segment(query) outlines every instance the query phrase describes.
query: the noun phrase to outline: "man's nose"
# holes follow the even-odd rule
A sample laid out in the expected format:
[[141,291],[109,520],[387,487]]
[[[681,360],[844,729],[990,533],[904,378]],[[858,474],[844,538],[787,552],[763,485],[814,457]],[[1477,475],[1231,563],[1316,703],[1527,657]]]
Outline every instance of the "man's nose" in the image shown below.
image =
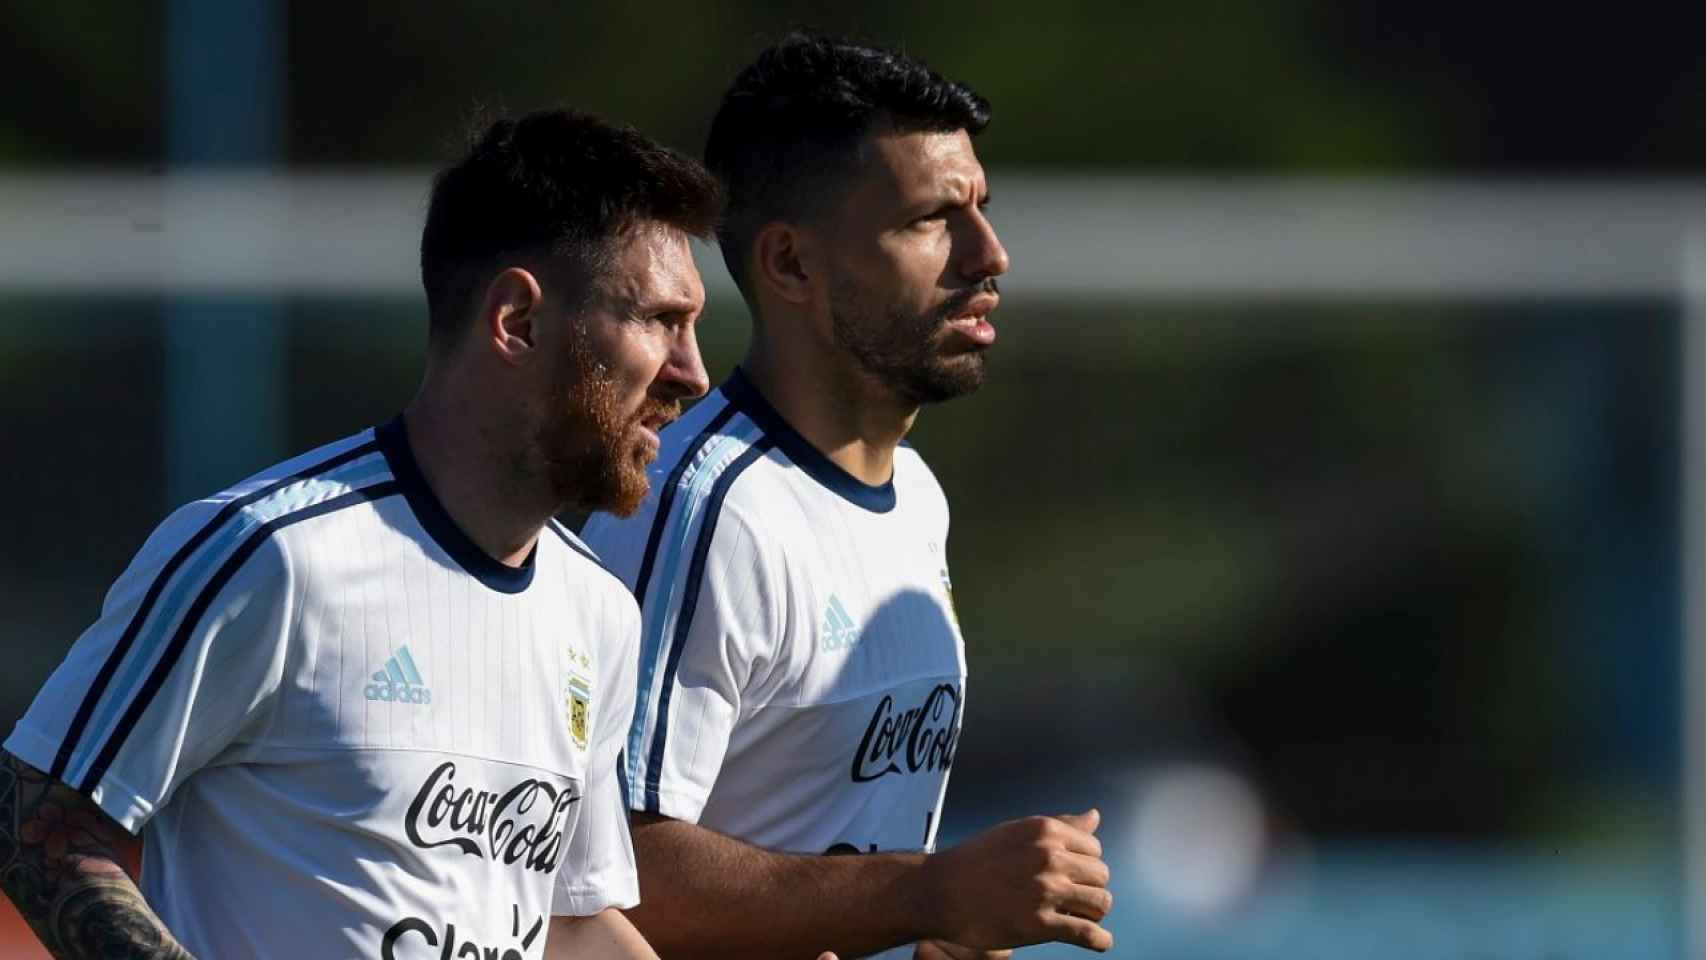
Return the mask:
[[999,276],[1007,272],[1011,264],[1010,257],[999,239],[993,225],[981,210],[973,209],[970,229],[966,241],[967,245],[961,267],[962,276],[968,281],[977,282]]
[[656,380],[668,389],[670,396],[675,399],[693,399],[705,395],[709,389],[709,377],[704,365],[697,340],[695,325],[685,322],[671,340],[668,354]]

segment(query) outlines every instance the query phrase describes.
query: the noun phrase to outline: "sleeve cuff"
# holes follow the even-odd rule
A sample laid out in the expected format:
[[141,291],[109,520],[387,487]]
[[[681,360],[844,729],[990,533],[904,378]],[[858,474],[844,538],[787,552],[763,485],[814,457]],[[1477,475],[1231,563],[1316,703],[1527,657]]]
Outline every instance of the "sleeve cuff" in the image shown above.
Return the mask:
[[559,885],[553,897],[552,915],[586,917],[593,916],[607,908],[630,909],[640,902],[637,873],[630,870],[622,872],[611,872],[598,883],[589,884]]
[[[154,813],[155,807],[152,802],[120,781],[110,771],[87,794],[91,801],[119,825],[134,835],[139,833],[143,825]],[[58,749],[58,741],[25,727],[20,723],[4,743],[4,748],[22,761],[44,772],[50,769]]]
[[[697,823],[708,798],[708,794],[693,790],[661,790],[649,796],[646,791],[638,790],[628,797],[630,812],[649,813],[689,823]],[[649,802],[652,797],[656,799],[655,805]]]

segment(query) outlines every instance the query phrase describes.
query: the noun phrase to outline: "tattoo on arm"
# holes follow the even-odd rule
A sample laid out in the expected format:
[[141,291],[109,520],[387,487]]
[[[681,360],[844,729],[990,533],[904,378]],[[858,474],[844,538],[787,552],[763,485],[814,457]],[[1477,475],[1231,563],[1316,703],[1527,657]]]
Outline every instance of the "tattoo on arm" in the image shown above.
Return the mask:
[[87,797],[6,753],[0,756],[0,885],[48,950],[59,960],[82,960],[95,957],[131,960],[193,960],[164,927],[122,866],[121,851],[134,841]]

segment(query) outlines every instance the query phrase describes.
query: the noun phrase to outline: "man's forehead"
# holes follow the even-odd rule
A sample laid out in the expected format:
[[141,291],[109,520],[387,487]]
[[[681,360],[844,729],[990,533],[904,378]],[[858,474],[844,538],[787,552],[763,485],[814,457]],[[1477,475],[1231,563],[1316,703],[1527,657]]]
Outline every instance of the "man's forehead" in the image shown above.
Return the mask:
[[616,241],[614,252],[602,283],[608,293],[618,298],[634,302],[663,300],[703,302],[703,285],[693,259],[690,242],[685,232],[661,223],[649,222],[629,227]]
[[960,129],[952,131],[879,132],[869,139],[865,175],[877,184],[904,195],[923,192],[963,191],[982,183],[983,173],[968,132]]

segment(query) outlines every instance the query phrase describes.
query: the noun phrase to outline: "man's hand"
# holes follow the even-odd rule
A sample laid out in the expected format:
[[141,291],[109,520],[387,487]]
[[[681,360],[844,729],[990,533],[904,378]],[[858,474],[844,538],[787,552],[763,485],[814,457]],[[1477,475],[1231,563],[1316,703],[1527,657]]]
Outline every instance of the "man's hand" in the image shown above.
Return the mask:
[[1001,950],[1054,940],[1105,951],[1113,937],[1097,923],[1109,909],[1108,876],[1094,832],[1100,817],[1093,811],[1083,815],[1032,818],[1003,824],[958,847],[939,853],[872,853],[856,856],[784,853],[760,848],[695,825],[652,815],[636,815],[633,830],[642,900],[629,916],[661,954],[677,960],[745,960],[752,957],[819,957],[830,947],[840,956],[859,956],[933,939],[926,959],[1001,958]]
[[[1112,946],[1113,936],[1098,923],[1112,908],[1108,868],[1101,858],[1102,846],[1094,835],[1101,817],[1092,809],[1084,814],[1029,818],[1001,824],[960,845],[927,858],[926,864],[930,901],[939,911],[942,934],[954,944],[975,949],[995,949],[1056,941],[1104,952]],[[947,957],[959,956],[943,949]]]

